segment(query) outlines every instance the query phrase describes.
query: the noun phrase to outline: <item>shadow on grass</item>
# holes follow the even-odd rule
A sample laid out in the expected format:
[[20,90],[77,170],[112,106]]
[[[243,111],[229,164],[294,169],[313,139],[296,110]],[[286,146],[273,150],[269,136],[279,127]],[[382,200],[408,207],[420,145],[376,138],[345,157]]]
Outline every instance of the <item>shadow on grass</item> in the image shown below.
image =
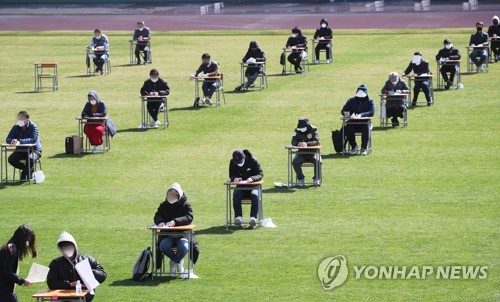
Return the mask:
[[294,193],[294,190],[291,190],[294,188],[282,187],[273,187],[271,188],[267,188],[262,190],[262,192],[267,194],[268,193]]
[[[156,128],[131,128],[119,130],[119,133],[138,133],[142,132],[142,133],[146,132],[150,130],[162,130],[164,129],[163,126]],[[167,128],[169,127],[165,128],[165,129],[169,129]]]
[[155,277],[153,280],[149,279],[143,282],[134,281],[132,278],[128,279],[118,280],[111,283],[110,286],[118,286],[127,287],[142,286],[140,287],[149,286],[158,286],[161,284],[169,282],[177,278],[169,277]]
[[331,153],[333,154],[322,155],[322,159],[333,159],[331,158],[338,159],[347,159],[351,156],[348,154],[344,155],[341,153]]
[[[385,126],[376,126],[378,127],[373,127],[372,131],[385,131],[395,129],[399,127]],[[401,127],[403,126],[398,126]]]
[[0,190],[5,189],[8,187],[14,187],[21,186],[28,183],[24,182],[18,181],[9,181],[8,183],[4,183],[0,184]]
[[[15,94],[35,94],[42,93],[42,91],[24,91],[20,92],[15,92]],[[45,91],[48,92],[48,91],[49,90]],[[52,93],[52,90],[51,91]]]
[[89,75],[85,74],[83,75],[78,75],[70,76],[66,76],[66,78],[83,78],[94,77],[97,75]]
[[130,67],[141,66],[145,64],[136,65],[138,64],[122,64],[120,65],[112,65],[112,67]]
[[[200,106],[196,108],[191,105],[191,106],[182,107],[178,107],[170,109],[168,110],[171,111],[194,111],[203,109],[212,108],[208,106]],[[215,108],[217,107],[213,106],[211,107]]]
[[94,155],[93,153],[89,153],[73,154],[60,153],[53,155],[47,158],[59,159],[64,158],[64,159],[71,158],[82,158],[89,155]]

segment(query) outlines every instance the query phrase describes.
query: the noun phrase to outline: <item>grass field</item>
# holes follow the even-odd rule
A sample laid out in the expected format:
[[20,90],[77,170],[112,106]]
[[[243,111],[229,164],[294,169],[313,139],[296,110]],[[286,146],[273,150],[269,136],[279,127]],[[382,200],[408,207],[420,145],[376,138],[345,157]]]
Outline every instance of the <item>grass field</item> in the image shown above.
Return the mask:
[[[19,110],[28,110],[39,127],[43,146],[43,166],[47,179],[42,185],[0,186],[0,242],[6,242],[19,224],[28,223],[36,230],[40,257],[33,261],[46,265],[59,254],[55,243],[61,231],[66,230],[75,236],[81,252],[93,255],[106,269],[109,278],[97,290],[97,301],[241,301],[246,300],[265,301],[496,301],[500,300],[499,263],[499,119],[498,87],[500,76],[499,64],[491,64],[489,74],[462,75],[465,89],[436,92],[434,107],[419,107],[409,112],[409,127],[404,129],[376,129],[373,133],[373,154],[367,157],[345,157],[334,155],[330,136],[332,130],[340,128],[340,108],[362,82],[378,105],[378,94],[390,71],[403,72],[415,50],[420,50],[435,71],[434,57],[446,36],[464,53],[470,30],[390,30],[337,31],[334,43],[334,64],[311,66],[311,72],[301,76],[275,76],[281,71],[279,56],[288,32],[154,32],[153,66],[128,66],[130,32],[107,32],[111,42],[112,75],[85,77],[84,50],[92,32],[0,32],[2,59],[0,78],[0,132],[6,137]],[[163,279],[142,283],[130,282],[132,268],[139,253],[150,244],[150,233],[146,230],[169,185],[175,180],[181,184],[193,206],[201,255],[195,270],[201,279],[188,281]],[[224,226],[225,182],[231,153],[235,148],[249,148],[259,160],[264,170],[264,214],[276,223],[276,229],[226,232]],[[345,284],[331,291],[323,291],[317,277],[317,266],[325,257],[344,254],[349,266],[358,265],[488,265],[487,280],[355,280],[352,270]],[[286,153],[283,147],[289,143],[299,116],[306,116],[318,127],[323,148],[323,185],[317,189],[274,189],[273,181],[286,181]],[[68,156],[64,154],[64,138],[78,130],[74,117],[80,115],[90,89],[98,90],[120,131],[112,141],[111,152],[105,155]],[[158,68],[171,87],[169,100],[171,126],[167,129],[143,131],[136,129],[140,122],[139,90],[151,67]],[[225,79],[227,106],[191,110],[194,92],[188,77],[199,65],[201,53],[208,51],[221,64]],[[250,41],[256,39],[268,56],[269,90],[239,94],[230,93],[239,83],[239,63]],[[58,92],[33,93],[33,62],[51,60],[59,62],[60,88]],[[30,288],[18,288],[19,301],[29,301],[31,293],[46,287],[40,284]],[[31,262],[31,258],[20,265],[20,275],[27,275]]]

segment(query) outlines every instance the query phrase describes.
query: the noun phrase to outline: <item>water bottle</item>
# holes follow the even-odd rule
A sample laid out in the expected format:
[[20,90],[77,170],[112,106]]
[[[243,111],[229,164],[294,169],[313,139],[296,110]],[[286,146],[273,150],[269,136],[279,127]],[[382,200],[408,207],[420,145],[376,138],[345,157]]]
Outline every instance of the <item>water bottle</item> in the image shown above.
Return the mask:
[[78,295],[82,295],[82,286],[80,280],[77,280],[76,289],[76,294]]

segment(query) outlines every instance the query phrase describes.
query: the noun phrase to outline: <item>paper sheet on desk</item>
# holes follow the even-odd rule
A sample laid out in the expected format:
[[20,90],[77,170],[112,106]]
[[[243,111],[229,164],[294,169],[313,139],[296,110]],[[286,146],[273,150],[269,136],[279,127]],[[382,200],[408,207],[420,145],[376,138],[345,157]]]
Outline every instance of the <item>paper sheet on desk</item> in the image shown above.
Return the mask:
[[84,260],[75,265],[75,269],[76,269],[87,289],[91,291],[90,293],[93,294],[96,287],[100,285],[100,284],[95,278],[91,267],[88,258]]
[[50,270],[49,268],[39,264],[33,263],[31,267],[28,275],[26,279],[33,283],[45,282],[49,271]]

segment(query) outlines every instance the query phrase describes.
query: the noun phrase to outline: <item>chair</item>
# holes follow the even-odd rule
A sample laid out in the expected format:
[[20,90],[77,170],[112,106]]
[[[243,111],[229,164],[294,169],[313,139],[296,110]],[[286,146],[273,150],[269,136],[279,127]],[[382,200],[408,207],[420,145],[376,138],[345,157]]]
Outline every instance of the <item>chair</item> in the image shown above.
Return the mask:
[[[475,48],[473,47],[467,47],[467,73],[477,73],[476,67],[474,63],[471,59],[470,56],[471,52],[475,50]],[[484,68],[485,73],[488,73],[489,71],[489,63],[491,59],[490,51],[490,47],[485,47],[485,48],[487,51],[487,57],[483,64],[485,65],[485,70]],[[480,58],[479,56],[475,58]]]
[[333,62],[333,49],[332,40],[330,39],[324,40],[320,40],[312,39],[313,59],[313,63],[316,63],[314,62],[319,61],[320,64],[322,60],[318,60],[316,57],[316,52],[315,52],[317,44],[321,43],[319,42],[329,41],[330,47],[328,47],[325,49],[320,49],[319,51],[320,53],[323,52],[325,53],[325,57],[324,62],[327,63],[326,54],[328,51],[330,55],[330,62]]
[[[318,179],[319,179],[319,182],[313,183],[315,182],[305,182],[305,185],[311,185],[316,187],[320,187],[322,182],[322,166],[321,157],[320,157],[316,173],[318,174],[313,178]],[[313,161],[306,161],[300,166],[304,167],[313,168],[314,170],[315,164]],[[295,182],[298,183],[298,180],[296,174],[295,177]]]
[[[141,42],[130,40],[130,65],[136,65],[137,61],[137,59],[135,56],[135,45],[137,44],[141,45],[142,44],[146,44],[146,46],[140,53],[146,65],[147,64],[152,64],[152,59],[151,42],[150,40]],[[147,53],[148,61],[144,60],[145,53],[146,55]]]
[[[35,73],[35,91],[38,92],[45,88],[50,88],[54,91],[58,90],[58,81],[57,62],[38,62],[34,63]],[[42,86],[42,79],[52,79],[52,86]]]
[[[342,137],[343,151],[343,155],[345,155],[351,150],[351,146],[348,143],[346,139],[346,135],[345,130],[346,125],[345,120],[342,129]],[[368,139],[367,150],[366,148],[367,154],[371,154],[372,152],[372,129],[373,127],[371,122],[369,125]],[[351,120],[350,124],[365,124],[368,122],[352,122]],[[361,137],[363,133],[359,132],[355,132],[355,136],[357,137]],[[347,149],[346,147],[347,144]]]
[[448,64],[453,64],[455,67],[455,71],[456,69],[455,75],[454,82],[456,82],[455,87],[459,88],[458,87],[461,82],[461,81],[460,60],[453,60],[455,61],[447,62],[449,61],[441,62],[437,61],[437,89],[444,89],[446,85],[446,84],[443,79],[440,71],[441,67]]
[[[43,171],[42,167],[41,158],[38,158],[34,163],[33,169],[33,173],[39,171]],[[19,169],[14,169],[12,181],[16,182],[16,171]],[[28,176],[30,177],[28,178],[30,183],[34,181],[34,178],[32,174]],[[38,163],[39,168],[37,171],[37,164]]]
[[[260,63],[261,69],[258,76],[260,85],[259,86],[259,87],[261,91],[267,88],[268,86],[266,70],[266,64],[265,62],[261,64]],[[246,70],[245,69],[245,65],[248,69],[248,67],[245,63],[241,63],[241,75],[240,88],[248,91],[251,88],[249,87],[244,88],[245,80],[245,74]]]
[[[393,122],[389,122],[389,117],[387,116],[386,109],[387,102],[396,101],[400,101],[400,99],[398,100],[390,100],[392,99],[387,100],[387,97],[391,98],[388,96],[381,95],[379,112],[380,126],[382,127],[386,127],[393,124],[391,123]],[[403,127],[407,127],[408,123],[408,116],[407,118],[408,109],[406,109],[410,106],[408,96],[405,96],[403,100],[404,105],[403,108]]]
[[[94,54],[87,50],[86,64],[87,68],[87,75],[90,76],[96,75],[95,70],[96,67],[91,58]],[[108,56],[103,66],[103,74],[108,76],[111,72],[111,60],[108,52]],[[92,65],[91,63],[92,60]]]

